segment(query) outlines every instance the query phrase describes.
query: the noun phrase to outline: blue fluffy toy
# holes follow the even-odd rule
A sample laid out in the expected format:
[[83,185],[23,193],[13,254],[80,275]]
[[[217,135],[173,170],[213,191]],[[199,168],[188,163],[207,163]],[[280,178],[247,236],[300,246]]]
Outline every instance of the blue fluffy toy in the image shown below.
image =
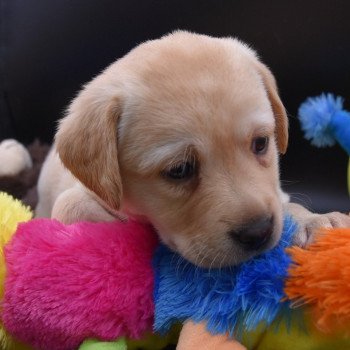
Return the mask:
[[[343,108],[343,98],[335,96],[329,93],[330,94],[323,94],[317,97],[309,98],[299,107],[299,117],[302,129],[304,132],[306,139],[310,140],[313,145],[320,147],[332,146],[337,142],[341,145],[346,152],[350,155],[350,113]],[[349,160],[348,173],[348,187],[350,193],[350,162]]]
[[277,246],[269,251],[236,267],[219,269],[206,269],[197,267],[184,259],[164,246],[159,247],[156,253],[154,263],[156,274],[155,297],[155,330],[164,333],[175,323],[191,319],[196,322],[207,321],[208,329],[213,333],[238,333],[242,330],[253,330],[263,322],[267,327],[282,314],[288,321],[291,315],[289,301],[281,302],[285,295],[283,290],[288,268],[291,262],[289,255],[285,252],[285,248],[291,245],[296,226],[292,218],[286,217],[282,237]]

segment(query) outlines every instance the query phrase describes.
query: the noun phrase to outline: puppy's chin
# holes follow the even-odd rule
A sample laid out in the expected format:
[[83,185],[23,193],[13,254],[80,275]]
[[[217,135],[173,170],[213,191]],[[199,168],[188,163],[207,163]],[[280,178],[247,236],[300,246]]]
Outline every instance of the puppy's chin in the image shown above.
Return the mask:
[[181,255],[187,260],[197,266],[205,268],[222,268],[232,266],[236,266],[249,260],[275,247],[278,242],[278,239],[271,241],[263,248],[258,250],[248,252],[240,247],[232,243],[226,247],[221,249],[220,248],[216,249],[212,248],[210,252],[206,252],[204,247],[202,252],[195,248],[191,249],[190,247],[183,249],[179,248],[176,244],[171,244],[170,248],[177,251]]
[[178,253],[194,265],[205,268],[222,268],[230,266],[236,266],[275,247],[278,243],[281,237],[282,227],[283,229],[282,218],[275,223],[273,234],[269,240],[269,241],[260,248],[256,250],[247,250],[227,237],[225,233],[221,234],[222,239],[208,240],[208,237],[213,237],[210,235],[202,235],[194,234],[191,238],[190,234],[185,236],[178,233],[172,235],[159,233],[161,240],[171,249]]

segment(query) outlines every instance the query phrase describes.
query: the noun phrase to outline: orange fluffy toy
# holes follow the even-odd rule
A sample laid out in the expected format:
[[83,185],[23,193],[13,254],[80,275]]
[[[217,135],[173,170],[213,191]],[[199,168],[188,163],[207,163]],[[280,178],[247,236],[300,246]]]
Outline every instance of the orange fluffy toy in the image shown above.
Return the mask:
[[323,331],[329,331],[346,327],[350,322],[350,228],[322,230],[315,242],[306,249],[302,249],[298,247],[289,248],[288,251],[291,255],[294,262],[289,271],[290,278],[287,278],[285,292],[289,299],[295,301],[295,305],[311,305],[315,311],[316,323],[319,328]]

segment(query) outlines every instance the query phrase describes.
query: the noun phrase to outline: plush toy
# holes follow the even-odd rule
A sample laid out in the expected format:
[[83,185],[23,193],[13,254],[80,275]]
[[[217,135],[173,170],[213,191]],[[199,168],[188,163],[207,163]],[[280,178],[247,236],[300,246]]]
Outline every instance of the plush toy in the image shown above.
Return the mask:
[[[299,107],[299,117],[306,139],[310,140],[312,144],[318,147],[322,147],[333,146],[337,141],[341,146],[350,156],[350,113],[343,108],[343,99],[330,94],[324,94],[313,98],[309,98]],[[349,159],[348,172],[348,188],[350,194],[350,161]]]
[[[308,251],[295,249],[295,262],[290,273],[291,279],[285,284],[292,258],[285,250],[290,244],[296,224],[287,216],[282,237],[277,247],[237,267],[217,270],[197,268],[159,243],[152,227],[137,222],[93,223],[80,223],[66,226],[54,220],[39,219],[20,224],[9,243],[5,246],[6,268],[5,290],[2,305],[2,320],[7,331],[17,338],[36,349],[86,349],[133,349],[129,339],[140,340],[154,328],[160,332],[168,330],[172,324],[190,319],[196,322],[206,322],[208,329],[214,333],[227,333],[240,338],[245,345],[264,350],[264,342],[284,345],[275,349],[304,349],[296,344],[327,344],[340,349],[350,348],[350,341],[344,337],[324,336],[311,327],[307,335],[302,329],[291,328],[292,341],[287,331],[288,325],[294,319],[314,322],[306,314],[306,308],[290,309],[295,304],[312,304],[321,315],[319,325],[326,327],[329,321],[340,316],[345,323],[349,318],[348,296],[350,291],[348,283],[348,273],[336,273],[340,265],[346,265],[344,255],[349,255],[350,247],[346,242],[350,230],[327,232],[324,237],[333,235],[326,245],[319,240],[311,254],[317,258],[310,260]],[[279,321],[280,325],[276,334],[267,331]],[[330,266],[329,259],[330,254],[337,260]],[[158,349],[157,342],[147,348]],[[254,332],[247,335],[246,330]],[[289,341],[289,347],[283,341]]]
[[[2,300],[4,293],[4,284],[6,269],[4,254],[4,247],[8,242],[17,229],[18,223],[27,221],[32,218],[32,213],[28,207],[24,206],[21,202],[6,194],[7,193],[0,192],[0,297]],[[0,326],[0,345],[1,349],[6,349],[11,348],[19,350],[19,349],[24,347],[13,340],[9,334],[5,331],[1,321]]]
[[[89,338],[96,338],[111,342],[108,346],[113,349],[123,349],[127,341],[128,350],[136,349],[140,346],[145,349],[156,350],[164,347],[176,337],[176,332],[162,338],[151,335],[154,315],[152,257],[158,241],[156,235],[150,226],[130,221],[126,223],[79,223],[67,226],[54,220],[44,219],[29,220],[32,214],[12,197],[2,193],[0,197],[0,234],[6,254],[6,264],[2,260],[1,267],[6,269],[6,282],[2,273],[1,287],[5,285],[6,289],[2,305],[2,320],[6,325],[7,331],[34,349],[77,349],[82,343],[82,349],[105,349],[107,345],[91,340],[83,341]],[[19,350],[19,342],[14,342],[4,330],[1,334],[2,349]]]
[[37,194],[36,187],[41,167],[42,164],[49,150],[49,145],[40,142],[36,140],[26,147],[14,139],[5,139],[0,144],[0,191],[10,194],[16,198],[20,198],[25,204],[34,208],[37,202]]
[[13,176],[17,175],[23,171],[32,167],[32,160],[28,151],[22,144],[17,141],[13,139],[7,139],[0,142],[0,164],[3,164],[0,168],[0,177],[7,176]]
[[135,222],[121,223],[79,223],[67,226],[53,220],[45,219],[38,219],[19,225],[16,234],[6,248],[7,275],[2,317],[7,330],[18,338],[38,349],[76,349],[87,338],[95,338],[107,340],[114,340],[123,336],[134,338],[140,338],[148,331],[152,329],[153,317],[153,275],[151,259],[158,240],[149,228]]
[[314,243],[309,246],[307,250],[296,247],[291,247],[287,251],[292,257],[293,263],[288,272],[289,276],[285,285],[285,293],[289,300],[292,300],[294,305],[313,304],[316,318],[316,326],[325,331],[331,331],[344,328],[349,330],[350,322],[350,228],[337,228],[339,229],[326,230],[320,231],[321,235],[317,237]]
[[[165,247],[161,247],[161,252],[156,255],[158,269],[156,279],[155,329],[164,333],[176,319],[183,321],[190,319],[197,323],[205,322],[208,330],[213,334],[229,334],[249,348],[259,349],[327,349],[331,347],[342,349],[350,349],[350,340],[341,331],[350,325],[350,285],[349,281],[350,263],[350,228],[325,231],[308,250],[295,247],[284,249],[291,244],[295,226],[291,218],[286,218],[282,237],[278,245],[273,249],[237,267],[211,271],[195,267]],[[204,348],[202,332],[193,342],[189,349]],[[223,349],[225,344],[216,345],[216,349]],[[236,348],[240,349],[241,345],[237,343]],[[223,343],[219,337],[218,342]]]

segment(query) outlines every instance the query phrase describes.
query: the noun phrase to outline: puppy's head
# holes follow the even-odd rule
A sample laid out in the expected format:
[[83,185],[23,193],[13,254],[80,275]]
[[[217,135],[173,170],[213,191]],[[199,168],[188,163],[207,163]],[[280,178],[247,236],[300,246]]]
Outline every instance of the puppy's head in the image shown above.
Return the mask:
[[279,239],[282,228],[282,207],[278,168],[278,152],[284,153],[287,147],[288,129],[286,114],[278,95],[273,75],[258,59],[253,51],[235,39],[219,39],[180,31],[160,39],[142,44],[111,66],[86,86],[70,106],[67,117],[63,119],[56,137],[57,149],[64,164],[79,180],[110,207],[151,223],[166,244],[197,265],[214,267],[237,264],[273,246]]

